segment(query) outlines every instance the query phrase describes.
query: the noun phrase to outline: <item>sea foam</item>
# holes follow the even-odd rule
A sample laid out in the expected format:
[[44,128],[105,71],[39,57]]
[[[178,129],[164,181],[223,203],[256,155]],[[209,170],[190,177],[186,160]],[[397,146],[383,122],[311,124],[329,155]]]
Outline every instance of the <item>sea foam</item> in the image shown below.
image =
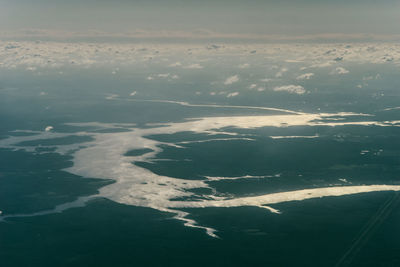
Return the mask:
[[[246,197],[223,197],[217,194],[215,189],[211,187],[210,182],[217,180],[262,179],[267,178],[276,179],[280,175],[268,176],[216,177],[206,177],[202,180],[181,179],[156,174],[147,169],[134,165],[136,161],[149,162],[162,150],[160,145],[169,145],[177,147],[190,141],[171,143],[161,142],[145,137],[150,135],[165,134],[171,134],[188,131],[202,134],[215,135],[223,133],[235,136],[231,138],[213,138],[195,142],[242,140],[251,141],[254,140],[228,129],[249,129],[265,127],[313,126],[372,125],[393,127],[400,126],[396,122],[363,120],[349,122],[340,120],[332,122],[331,118],[363,117],[368,115],[351,113],[319,113],[315,114],[290,111],[282,115],[253,116],[211,117],[196,118],[176,123],[163,123],[140,128],[133,124],[79,123],[69,123],[68,126],[93,127],[100,129],[125,128],[124,132],[107,132],[85,131],[74,133],[74,135],[87,136],[93,137],[86,142],[75,145],[64,145],[51,146],[60,154],[72,154],[73,166],[64,170],[68,172],[85,177],[93,177],[107,179],[112,179],[116,182],[102,187],[97,195],[81,198],[74,202],[64,204],[56,207],[52,210],[29,214],[3,215],[2,219],[16,217],[42,215],[54,212],[60,212],[68,208],[81,206],[93,197],[104,197],[116,202],[129,205],[153,208],[160,211],[174,213],[174,218],[182,220],[186,226],[199,228],[205,230],[207,234],[213,237],[217,237],[215,229],[198,225],[194,220],[187,218],[190,214],[180,209],[191,208],[253,206],[267,209],[272,212],[279,213],[278,209],[268,206],[274,204],[291,201],[300,201],[313,198],[331,197],[379,191],[400,191],[400,186],[394,185],[358,185],[305,189]],[[23,149],[35,153],[34,147],[17,145],[25,141],[56,138],[72,135],[69,133],[58,133],[54,131],[43,131],[31,136],[13,136],[0,140],[0,148]],[[126,156],[127,152],[135,149],[147,149],[151,152],[135,156]],[[213,193],[205,195],[193,193],[190,189],[209,188]],[[302,136],[280,136],[277,138],[305,138]],[[191,197],[199,197],[198,201],[183,200]]]

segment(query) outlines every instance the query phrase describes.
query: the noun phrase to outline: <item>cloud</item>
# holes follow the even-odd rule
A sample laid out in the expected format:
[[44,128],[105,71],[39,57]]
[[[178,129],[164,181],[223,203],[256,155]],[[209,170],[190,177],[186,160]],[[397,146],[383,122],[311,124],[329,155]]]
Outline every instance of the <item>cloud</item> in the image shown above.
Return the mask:
[[376,80],[381,78],[381,75],[379,74],[374,75],[376,76],[365,76],[361,79],[364,81],[373,80],[375,79]]
[[224,85],[230,85],[239,81],[239,79],[238,75],[234,75],[229,77],[225,80]]
[[273,90],[277,92],[285,91],[291,93],[299,94],[300,95],[305,93],[306,91],[303,86],[297,85],[287,85],[285,86],[275,87]]
[[105,99],[110,100],[114,100],[120,96],[117,94],[109,94],[109,95],[105,97]]
[[300,75],[297,77],[295,78],[298,80],[309,80],[313,75],[314,77],[314,73],[306,73],[301,75]]
[[183,65],[179,62],[174,62],[176,63],[172,63],[167,66],[171,67],[177,67]]
[[237,67],[241,69],[249,68],[250,66],[250,64],[246,63],[242,64],[241,64]]
[[350,72],[346,69],[342,67],[337,67],[337,68],[330,73],[333,74],[337,74],[341,75],[342,74],[346,74]]
[[283,76],[284,73],[288,71],[288,69],[284,67],[285,68],[281,68],[280,71],[277,72],[275,76],[275,77],[279,78]]
[[148,80],[154,80],[155,78],[159,78],[164,79],[168,78],[168,81],[171,81],[171,79],[179,79],[180,77],[178,75],[174,74],[173,75],[169,73],[160,73],[160,74],[148,76],[147,79]]
[[[302,66],[307,69],[328,67],[330,70],[340,66],[334,59],[343,57],[346,63],[379,64],[387,63],[400,65],[400,52],[398,44],[390,43],[364,43],[340,44],[336,43],[328,44],[265,44],[261,45],[257,44],[238,45],[234,44],[225,44],[221,54],[221,49],[208,49],[202,44],[193,43],[180,45],[164,43],[151,44],[125,43],[105,43],[98,42],[94,43],[84,42],[65,42],[60,40],[58,42],[6,41],[0,42],[0,69],[27,69],[37,74],[41,72],[43,68],[59,71],[64,67],[87,68],[101,66],[106,66],[111,70],[117,72],[118,68],[124,69],[128,66],[150,67],[146,64],[151,62],[159,67],[200,68],[202,63],[207,61],[214,66],[221,63],[221,67],[229,66],[231,68],[245,67],[256,65],[256,61],[244,62],[242,53],[257,49],[257,55],[262,59],[267,58],[276,66],[275,73],[279,78],[284,77],[288,70],[280,64],[288,64],[288,58],[302,60]],[[196,60],[191,64],[183,61],[190,52]],[[229,56],[233,61],[226,61]],[[333,74],[340,74],[335,70]],[[293,68],[290,63],[289,68]],[[157,78],[155,74],[152,78]]]
[[332,66],[335,62],[335,61],[328,60],[330,61],[320,62],[310,65],[312,66],[309,67],[314,68],[323,68]]
[[203,65],[202,67],[201,65],[196,63],[197,64],[193,64],[183,67],[186,69],[203,69]]
[[234,93],[229,93],[227,96],[228,98],[235,97],[239,95],[239,92],[232,92]]
[[250,89],[255,89],[257,86],[257,84],[251,84],[251,85],[247,87]]

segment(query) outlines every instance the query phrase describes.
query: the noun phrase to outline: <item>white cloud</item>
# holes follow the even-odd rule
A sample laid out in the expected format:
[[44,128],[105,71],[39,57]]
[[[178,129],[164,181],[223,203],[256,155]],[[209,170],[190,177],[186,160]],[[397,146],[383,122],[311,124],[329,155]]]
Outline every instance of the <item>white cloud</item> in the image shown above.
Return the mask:
[[375,76],[370,75],[372,76],[364,76],[362,80],[364,81],[373,80],[375,79],[376,80],[381,78],[381,75],[380,74],[376,74]]
[[177,67],[183,65],[179,62],[174,62],[176,63],[172,63],[168,66],[171,67]]
[[251,84],[251,85],[247,87],[250,89],[255,89],[257,86],[257,84]]
[[314,73],[307,73],[300,75],[295,79],[300,80],[309,80],[313,75],[314,77]]
[[239,79],[238,75],[233,75],[235,76],[231,76],[226,79],[224,83],[224,85],[230,85],[239,81]]
[[202,67],[201,65],[196,63],[197,64],[193,64],[183,67],[186,69],[203,69],[203,65]]
[[103,66],[112,67],[110,73],[116,65],[122,68],[132,65],[143,66],[143,62],[147,62],[151,59],[153,63],[166,65],[170,67],[180,67],[199,68],[196,64],[184,64],[182,60],[186,57],[189,51],[200,63],[206,61],[216,61],[225,56],[233,57],[234,61],[230,61],[231,67],[251,67],[253,63],[243,61],[242,51],[257,50],[257,57],[268,59],[275,64],[276,68],[272,68],[278,77],[283,77],[287,69],[278,65],[286,62],[303,61],[304,68],[316,68],[329,67],[333,69],[339,66],[335,58],[344,58],[347,63],[388,63],[399,65],[400,61],[400,45],[395,43],[371,43],[367,45],[363,43],[355,43],[347,45],[337,44],[273,44],[261,45],[257,44],[242,46],[232,44],[224,46],[225,54],[221,54],[221,49],[209,49],[202,44],[184,44],[180,45],[172,44],[148,44],[144,45],[131,43],[89,43],[81,42],[77,43],[51,42],[32,42],[28,41],[8,42],[0,42],[0,68],[13,69],[21,68],[31,70],[41,71],[41,68],[50,68],[59,71],[61,67],[70,66],[77,68],[88,68],[92,66]]
[[173,75],[169,73],[162,73],[155,75],[151,75],[147,77],[147,80],[154,80],[155,78],[159,78],[164,79],[168,78],[168,81],[171,81],[171,79],[179,79],[180,77],[178,75],[174,74]]
[[281,68],[279,72],[276,73],[275,77],[279,78],[283,76],[284,73],[288,71],[288,69],[284,67],[282,68]]
[[323,68],[331,66],[336,62],[332,61],[326,61],[324,62],[319,62],[311,65],[310,67],[313,68]]
[[350,72],[346,69],[342,67],[337,67],[336,69],[331,72],[331,74],[340,74],[338,75],[342,74],[346,74]]
[[115,94],[111,94],[107,96],[104,98],[108,100],[113,100],[119,97],[119,95]]
[[250,64],[246,63],[242,64],[241,64],[237,67],[241,69],[249,68],[250,66]]
[[291,93],[300,94],[298,95],[303,94],[306,92],[304,88],[305,87],[303,87],[299,85],[288,85],[284,86],[276,87],[272,90],[279,92],[280,91],[285,91]]
[[228,98],[235,97],[240,94],[238,93],[240,92],[232,92],[234,93],[229,93],[227,96]]

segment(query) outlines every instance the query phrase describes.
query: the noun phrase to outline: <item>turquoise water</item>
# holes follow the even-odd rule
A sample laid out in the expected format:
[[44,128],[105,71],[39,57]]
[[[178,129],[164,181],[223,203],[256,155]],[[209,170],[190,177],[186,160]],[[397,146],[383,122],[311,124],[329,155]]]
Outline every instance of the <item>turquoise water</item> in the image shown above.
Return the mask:
[[[243,57],[220,56],[206,68],[194,71],[187,69],[176,71],[179,78],[147,80],[148,76],[168,71],[158,63],[120,67],[114,75],[111,66],[85,68],[67,67],[32,72],[22,69],[0,69],[0,208],[3,218],[0,222],[0,258],[3,266],[333,266],[400,266],[399,193],[395,190],[375,189],[369,192],[319,196],[321,188],[335,188],[378,185],[399,186],[400,157],[399,99],[398,66],[394,64],[335,63],[351,71],[348,75],[334,76],[330,69],[312,69],[314,76],[311,80],[298,81],[299,63],[266,62],[256,58],[249,69],[236,69]],[[314,188],[316,196],[303,199],[273,202],[268,196],[275,193],[296,192]],[[277,85],[300,84],[308,91],[304,94],[273,91]],[[235,74],[241,78],[229,88],[222,81]],[[253,80],[265,90],[257,92],[247,88]],[[284,65],[288,68],[283,78],[273,77]],[[271,122],[274,116],[282,116],[277,126]],[[238,96],[228,97],[226,92],[239,92]],[[265,196],[260,203],[251,198]],[[258,82],[265,77],[271,77],[272,81]],[[315,118],[303,119],[314,114]],[[268,110],[264,107],[284,110]]]

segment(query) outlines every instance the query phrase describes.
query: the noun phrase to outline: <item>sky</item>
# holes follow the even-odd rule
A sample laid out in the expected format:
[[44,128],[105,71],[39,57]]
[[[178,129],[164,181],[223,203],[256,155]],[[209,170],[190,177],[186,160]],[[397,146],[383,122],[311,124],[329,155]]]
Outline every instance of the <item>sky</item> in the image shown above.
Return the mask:
[[286,36],[292,38],[301,36],[334,34],[338,35],[355,36],[361,35],[394,36],[400,35],[400,18],[399,14],[400,6],[400,0],[346,0],[249,0],[245,1],[233,0],[204,0],[200,1],[188,0],[115,0],[111,1],[101,0],[0,0],[0,32],[15,35],[22,33],[30,33],[34,30],[50,32],[73,32],[83,34],[98,32],[109,34],[147,33],[158,34],[162,32],[177,32],[181,35],[190,36],[217,34],[228,36],[249,36],[253,37],[271,35]]

